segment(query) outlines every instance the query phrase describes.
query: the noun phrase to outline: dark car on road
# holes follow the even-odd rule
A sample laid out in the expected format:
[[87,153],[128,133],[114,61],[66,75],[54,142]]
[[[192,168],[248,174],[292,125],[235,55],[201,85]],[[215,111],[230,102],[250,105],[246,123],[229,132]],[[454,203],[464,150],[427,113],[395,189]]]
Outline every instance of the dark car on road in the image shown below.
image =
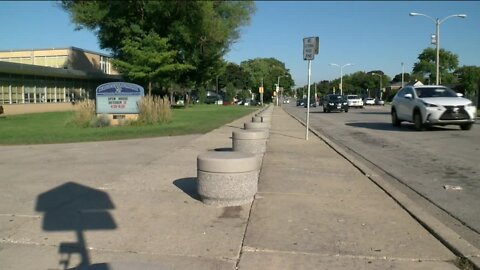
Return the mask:
[[328,94],[330,95],[325,96],[322,103],[323,108],[323,112],[341,111],[348,112],[348,105],[347,101],[344,96],[340,95],[332,94]]
[[305,103],[306,99],[297,99],[296,107],[297,106],[303,106],[307,103]]
[[[316,103],[315,99],[311,99],[310,102],[309,108],[310,107],[316,107]],[[307,105],[305,101],[303,107],[306,108],[307,108]],[[306,99],[305,100],[306,102]]]

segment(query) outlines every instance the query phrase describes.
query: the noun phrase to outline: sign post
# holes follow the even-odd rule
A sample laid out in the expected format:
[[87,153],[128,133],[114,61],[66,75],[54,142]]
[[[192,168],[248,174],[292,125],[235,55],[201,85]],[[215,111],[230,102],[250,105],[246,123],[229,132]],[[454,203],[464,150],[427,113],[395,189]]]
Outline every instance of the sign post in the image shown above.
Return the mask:
[[310,93],[311,71],[311,61],[315,59],[314,58],[315,54],[318,54],[319,50],[319,37],[309,37],[303,39],[303,56],[304,60],[308,60],[308,83],[307,98],[306,105],[307,103],[306,120],[306,132],[305,139],[308,140],[309,126],[309,120],[310,98]]

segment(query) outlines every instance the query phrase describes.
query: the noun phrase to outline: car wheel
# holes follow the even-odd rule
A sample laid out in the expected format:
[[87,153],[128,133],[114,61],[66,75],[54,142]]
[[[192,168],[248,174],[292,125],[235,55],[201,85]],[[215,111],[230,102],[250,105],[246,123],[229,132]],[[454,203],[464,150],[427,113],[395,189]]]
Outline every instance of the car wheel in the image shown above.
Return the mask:
[[396,127],[399,127],[401,125],[401,121],[398,119],[397,114],[395,110],[392,110],[391,115],[392,125]]
[[326,113],[326,110],[324,106],[323,108],[323,112]]
[[415,128],[417,131],[421,131],[425,130],[425,126],[422,121],[421,113],[419,112],[415,112],[414,117],[414,124]]
[[344,111],[346,112],[344,113],[348,113],[348,109]]
[[472,127],[473,126],[472,123],[467,123],[469,124],[464,124],[460,125],[460,128],[463,130],[470,130]]

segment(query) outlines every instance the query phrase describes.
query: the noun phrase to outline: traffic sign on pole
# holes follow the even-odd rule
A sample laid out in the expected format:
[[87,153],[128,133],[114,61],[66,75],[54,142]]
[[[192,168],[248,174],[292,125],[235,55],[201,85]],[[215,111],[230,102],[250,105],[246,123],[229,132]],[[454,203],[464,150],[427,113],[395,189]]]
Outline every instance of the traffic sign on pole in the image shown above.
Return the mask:
[[308,85],[306,107],[307,107],[306,116],[306,130],[305,139],[308,140],[309,122],[310,100],[310,92],[311,70],[311,61],[314,60],[314,55],[319,53],[319,37],[308,37],[303,39],[303,54],[304,60],[308,60]]
[[308,37],[303,39],[303,56],[304,60],[314,60],[315,53],[316,54],[318,54],[319,50],[319,38],[317,37]]

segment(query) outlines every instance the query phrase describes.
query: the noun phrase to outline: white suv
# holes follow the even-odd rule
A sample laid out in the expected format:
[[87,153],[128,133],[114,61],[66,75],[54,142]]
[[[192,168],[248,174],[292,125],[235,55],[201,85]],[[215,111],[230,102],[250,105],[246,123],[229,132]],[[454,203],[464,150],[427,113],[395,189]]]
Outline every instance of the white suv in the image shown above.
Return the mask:
[[348,107],[356,107],[363,108],[364,104],[361,98],[357,95],[346,95],[347,99]]
[[401,89],[395,96],[392,101],[391,108],[391,118],[393,126],[400,126],[401,121],[406,121],[414,123],[416,130],[424,130],[426,126],[437,125],[459,125],[462,130],[470,130],[475,120],[476,108],[470,100],[462,97],[462,94],[458,94],[450,88],[444,86],[426,85],[420,86],[407,86]]

